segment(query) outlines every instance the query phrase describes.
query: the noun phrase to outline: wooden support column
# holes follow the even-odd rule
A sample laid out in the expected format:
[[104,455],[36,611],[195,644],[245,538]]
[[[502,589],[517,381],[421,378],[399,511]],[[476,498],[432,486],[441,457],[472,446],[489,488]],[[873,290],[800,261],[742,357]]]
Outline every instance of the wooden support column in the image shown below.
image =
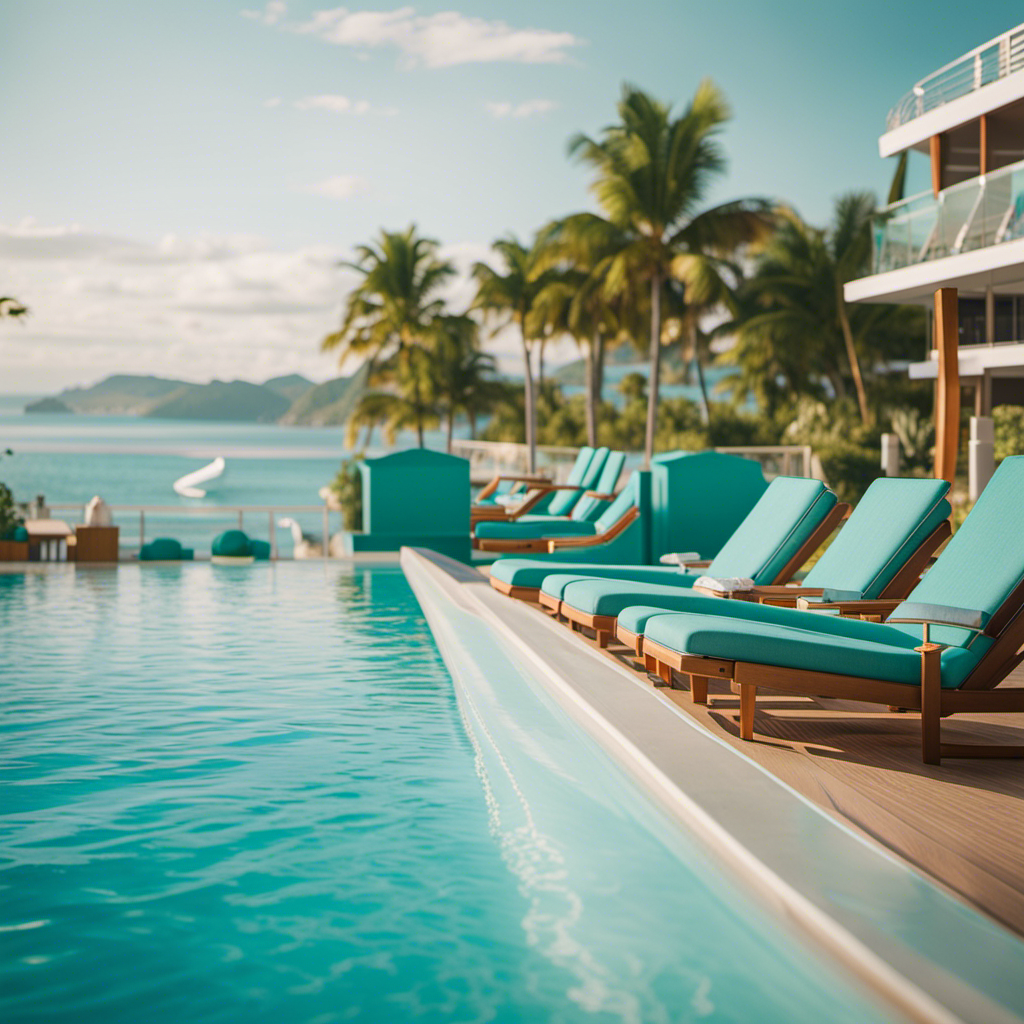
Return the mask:
[[936,437],[935,456],[935,477],[953,483],[955,474],[959,436],[960,404],[960,383],[958,365],[958,293],[956,288],[940,288],[934,295],[935,311],[934,324],[935,344],[938,354],[938,367],[935,418]]
[[940,135],[935,135],[930,138],[929,143],[929,148],[931,167],[931,179],[933,194],[936,199],[941,189],[941,169],[942,148]]

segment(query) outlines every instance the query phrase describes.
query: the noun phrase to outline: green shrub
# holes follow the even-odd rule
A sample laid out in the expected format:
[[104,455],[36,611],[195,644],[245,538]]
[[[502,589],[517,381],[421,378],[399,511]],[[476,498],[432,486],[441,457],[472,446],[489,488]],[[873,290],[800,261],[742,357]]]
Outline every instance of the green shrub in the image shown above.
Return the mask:
[[361,453],[348,459],[343,460],[335,477],[329,488],[338,501],[341,508],[344,529],[351,531],[361,531],[363,527],[363,510],[362,477],[359,466],[363,458]]
[[995,459],[999,461],[1009,456],[1024,454],[1024,407],[1012,405],[1003,405],[993,408]]
[[870,484],[881,475],[880,456],[876,449],[868,448],[846,441],[832,440],[815,448],[815,452],[820,458],[825,477],[841,501],[856,503]]
[[12,492],[7,485],[0,483],[0,539],[10,539],[16,529],[24,523],[23,517],[19,515],[15,504]]

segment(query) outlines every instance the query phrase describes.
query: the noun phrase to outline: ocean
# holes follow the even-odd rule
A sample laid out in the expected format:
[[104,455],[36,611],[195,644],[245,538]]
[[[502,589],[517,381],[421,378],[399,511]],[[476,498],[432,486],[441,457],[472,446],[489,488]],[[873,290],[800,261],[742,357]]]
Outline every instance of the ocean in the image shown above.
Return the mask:
[[[37,396],[0,395],[0,449],[9,448],[15,453],[0,460],[0,479],[10,487],[19,503],[43,494],[50,505],[84,505],[96,494],[112,505],[147,505],[210,510],[211,517],[147,516],[145,539],[170,535],[207,553],[214,533],[237,524],[237,516],[215,514],[219,507],[241,505],[322,505],[318,491],[333,479],[342,460],[354,454],[344,447],[344,427],[321,428],[242,423],[225,423],[68,414],[24,414],[23,406]],[[173,490],[173,481],[220,456],[227,461],[225,476],[209,485],[206,499],[181,499]],[[139,529],[137,515],[119,517],[122,545],[137,543]],[[294,515],[304,530],[319,539],[322,532],[322,515]],[[251,536],[267,539],[269,526],[266,514],[244,525]],[[291,553],[290,531],[278,528],[277,538],[282,554]],[[445,437],[437,431],[427,433],[427,445],[442,450]],[[80,512],[54,509],[54,516],[71,522],[81,521]],[[408,432],[397,437],[395,449],[414,446],[415,436]],[[392,450],[380,445],[365,453],[374,457]],[[341,529],[337,513],[331,515],[331,532]]]

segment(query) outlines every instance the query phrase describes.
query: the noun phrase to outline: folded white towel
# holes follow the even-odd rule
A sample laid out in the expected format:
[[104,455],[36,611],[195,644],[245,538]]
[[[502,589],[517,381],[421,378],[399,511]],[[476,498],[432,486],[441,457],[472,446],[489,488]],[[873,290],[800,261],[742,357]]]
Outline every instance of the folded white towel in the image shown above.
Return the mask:
[[755,586],[754,580],[747,578],[735,577],[719,578],[707,576],[702,576],[694,582],[694,587],[721,593],[732,593],[752,590]]
[[523,500],[525,496],[521,493],[516,494],[503,494],[495,496],[495,503],[507,507],[511,507],[520,504]]
[[689,562],[699,561],[701,557],[699,552],[691,551],[689,552],[672,552],[661,555],[659,561],[663,564],[673,564],[682,566]]

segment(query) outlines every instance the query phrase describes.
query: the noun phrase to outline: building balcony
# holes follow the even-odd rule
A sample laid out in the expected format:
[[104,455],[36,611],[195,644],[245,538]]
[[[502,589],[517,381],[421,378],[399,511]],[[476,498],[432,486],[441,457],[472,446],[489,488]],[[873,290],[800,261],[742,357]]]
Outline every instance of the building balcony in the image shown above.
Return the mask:
[[983,88],[1024,68],[1024,23],[985,43],[920,80],[896,105],[887,115],[887,130],[891,131],[945,104]]
[[886,208],[877,221],[874,236],[874,273],[880,273],[974,251],[1024,237],[1024,160],[995,171],[947,188],[934,197],[931,192],[922,193]]

